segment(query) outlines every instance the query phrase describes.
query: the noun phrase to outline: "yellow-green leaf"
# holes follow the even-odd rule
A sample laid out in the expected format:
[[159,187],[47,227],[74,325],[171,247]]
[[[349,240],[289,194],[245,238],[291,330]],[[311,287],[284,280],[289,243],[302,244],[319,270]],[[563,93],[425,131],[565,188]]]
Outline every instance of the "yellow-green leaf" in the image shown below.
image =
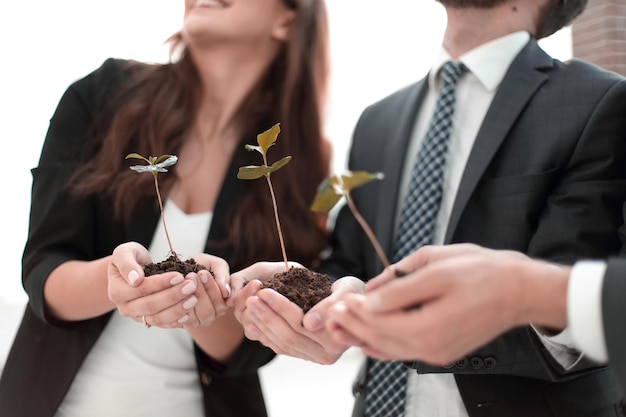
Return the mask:
[[148,159],[137,153],[131,153],[127,155],[126,155],[125,159],[130,159],[132,158],[137,159],[141,159],[147,161],[145,162],[150,162]]
[[275,162],[271,165],[271,169],[270,172],[274,172],[286,165],[288,163],[289,163],[292,158],[291,156],[287,156],[285,157],[284,157],[280,160]]
[[353,172],[349,171],[341,175],[341,181],[338,185],[345,191],[349,191],[359,187],[368,183],[375,180],[379,180],[384,178],[384,174],[380,173],[369,173],[365,171],[355,171]]
[[240,167],[236,178],[247,180],[253,180],[269,174],[271,171],[271,167],[263,166],[243,166],[245,167]]
[[157,164],[162,162],[173,156],[174,155],[165,154],[167,155],[162,155],[156,158],[155,163]]
[[266,155],[269,148],[276,142],[278,135],[281,131],[279,122],[269,129],[262,133],[257,135],[257,141],[261,149],[263,154]]
[[317,212],[327,212],[333,208],[342,197],[342,193],[338,193],[333,183],[337,181],[337,176],[332,176],[334,177],[325,179],[318,187],[317,193],[311,206],[311,210]]
[[375,180],[381,179],[385,176],[381,173],[370,174],[364,171],[357,171],[353,172],[349,171],[340,176],[334,175],[324,180],[318,187],[317,193],[311,206],[311,211],[322,212],[326,212],[332,209],[343,196],[348,194],[351,190]]

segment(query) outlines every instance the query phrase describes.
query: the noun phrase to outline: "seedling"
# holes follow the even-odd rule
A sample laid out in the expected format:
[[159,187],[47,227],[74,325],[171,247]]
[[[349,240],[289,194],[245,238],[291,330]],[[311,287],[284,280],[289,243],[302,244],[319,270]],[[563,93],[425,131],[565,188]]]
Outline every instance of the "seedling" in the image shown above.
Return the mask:
[[163,213],[163,205],[159,189],[157,174],[160,172],[168,172],[166,168],[177,163],[178,157],[174,155],[163,155],[156,157],[150,156],[146,158],[137,153],[130,153],[124,159],[141,159],[147,162],[149,165],[140,165],[130,166],[131,169],[139,173],[151,172],[153,176],[155,187],[161,214],[162,222],[169,247],[171,255],[175,257],[177,256],[173,248],[168,231]]
[[384,178],[383,173],[376,173],[372,174],[364,171],[348,171],[341,175],[334,175],[324,180],[318,187],[318,191],[314,200],[311,206],[312,210],[318,212],[328,212],[339,202],[342,197],[345,197],[348,206],[352,213],[363,229],[385,267],[389,267],[389,262],[386,256],[374,234],[357,209],[350,195],[350,191],[356,188],[375,180],[379,180]]
[[267,161],[267,152],[270,147],[274,145],[281,130],[278,122],[269,129],[262,133],[257,135],[257,140],[258,146],[246,144],[245,146],[246,150],[259,152],[263,158],[263,165],[259,166],[248,166],[240,167],[237,175],[238,179],[251,180],[257,179],[261,177],[265,177],[270,191],[274,212],[274,216],[286,271],[290,270],[279,219],[277,204],[274,191],[271,180],[271,174],[286,165],[291,160],[291,156],[287,156],[275,162],[270,166]]

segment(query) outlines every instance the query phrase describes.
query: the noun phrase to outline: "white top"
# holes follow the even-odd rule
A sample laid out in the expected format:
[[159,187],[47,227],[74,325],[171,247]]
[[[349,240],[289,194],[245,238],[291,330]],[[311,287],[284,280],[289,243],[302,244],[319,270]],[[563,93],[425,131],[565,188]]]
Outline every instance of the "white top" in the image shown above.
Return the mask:
[[[450,139],[441,205],[435,225],[433,243],[442,245],[451,212],[465,166],[479,129],[498,88],[511,63],[529,40],[530,36],[527,32],[517,32],[487,43],[468,52],[459,58],[470,70],[459,79],[456,90],[456,106],[453,126]],[[452,373],[433,374],[420,374],[410,369],[407,387],[406,407],[405,416],[410,417],[430,417],[435,416],[466,417],[467,413]],[[429,88],[416,121],[407,155],[401,188],[399,210],[407,189],[414,157],[417,153],[433,112],[440,86],[438,72],[445,62],[451,60],[448,53],[442,49],[429,74]]]
[[[204,417],[202,391],[198,376],[192,338],[185,329],[161,329],[157,327],[147,328],[129,318],[122,317],[115,309],[109,322],[95,345],[86,358],[56,414],[56,417],[169,417],[173,416]],[[213,213],[187,215],[168,199],[164,208],[164,214],[174,249],[183,259],[203,252]],[[150,253],[153,260],[161,260],[167,257],[169,250],[161,222],[156,229]]]

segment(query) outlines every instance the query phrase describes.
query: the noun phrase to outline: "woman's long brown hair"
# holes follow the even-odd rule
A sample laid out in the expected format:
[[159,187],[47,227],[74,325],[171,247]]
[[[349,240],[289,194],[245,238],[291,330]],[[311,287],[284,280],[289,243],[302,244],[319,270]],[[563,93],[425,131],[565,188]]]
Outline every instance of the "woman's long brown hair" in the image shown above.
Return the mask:
[[[290,154],[294,158],[289,165],[272,176],[288,258],[311,266],[326,244],[325,219],[311,212],[309,208],[319,183],[329,174],[330,146],[323,138],[323,113],[329,68],[328,31],[326,9],[322,0],[302,0],[288,3],[298,11],[289,39],[256,90],[252,92],[243,109],[244,121],[242,143],[256,143],[256,135],[279,121],[282,133],[271,152],[277,159]],[[137,174],[128,169],[124,156],[131,151],[146,155],[177,154],[196,114],[199,101],[199,75],[183,44],[180,59],[168,64],[156,65],[137,64],[130,67],[131,79],[109,102],[94,126],[93,133],[97,137],[95,155],[74,174],[71,189],[77,196],[104,195],[110,197],[117,216],[128,221],[140,202],[155,200],[151,176]],[[232,247],[231,268],[238,268],[260,260],[281,260],[281,255],[270,196],[265,181],[248,182],[249,192],[227,220],[228,239],[223,243]],[[161,175],[159,181],[162,193],[166,196],[176,178],[172,175]],[[173,38],[173,50],[181,46],[180,35]]]

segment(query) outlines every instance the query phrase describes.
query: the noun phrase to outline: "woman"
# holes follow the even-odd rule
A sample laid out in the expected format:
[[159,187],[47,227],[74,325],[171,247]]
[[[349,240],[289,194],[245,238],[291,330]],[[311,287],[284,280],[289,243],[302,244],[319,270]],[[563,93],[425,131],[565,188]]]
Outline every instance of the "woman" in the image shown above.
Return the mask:
[[[280,259],[280,247],[274,226],[271,199],[262,181],[241,181],[235,177],[239,166],[258,163],[257,156],[245,151],[244,144],[253,142],[256,135],[280,121],[282,134],[271,152],[277,156],[292,155],[289,174],[273,176],[289,258],[310,266],[325,245],[324,219],[316,218],[308,209],[318,183],[327,175],[330,153],[322,137],[322,109],[328,66],[326,13],[322,0],[186,0],[183,29],[171,39],[173,62],[161,65],[110,59],[88,76],[72,84],[63,96],[50,123],[38,167],[34,169],[30,229],[23,259],[23,283],[30,299],[0,381],[0,416],[172,416],[266,416],[256,369],[271,359],[273,353],[245,339],[241,328],[219,296],[228,296],[228,264],[234,271],[262,259]],[[192,255],[214,273],[215,280],[205,271],[183,277],[173,272],[141,280],[140,273],[128,275],[135,286],[127,286],[127,304],[116,306],[107,295],[123,260],[159,261],[167,256],[152,177],[132,172],[124,156],[132,152],[148,155],[177,154],[180,162],[158,177],[167,220],[175,250],[184,257]],[[139,313],[136,305],[153,306],[153,314]],[[171,299],[171,308],[154,310],[167,297]]]

